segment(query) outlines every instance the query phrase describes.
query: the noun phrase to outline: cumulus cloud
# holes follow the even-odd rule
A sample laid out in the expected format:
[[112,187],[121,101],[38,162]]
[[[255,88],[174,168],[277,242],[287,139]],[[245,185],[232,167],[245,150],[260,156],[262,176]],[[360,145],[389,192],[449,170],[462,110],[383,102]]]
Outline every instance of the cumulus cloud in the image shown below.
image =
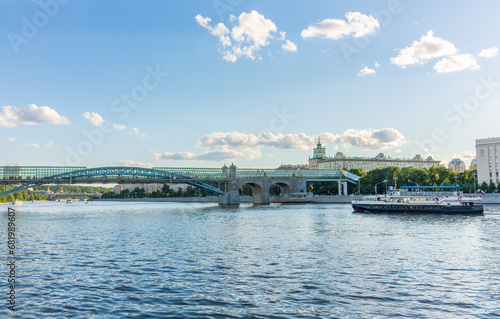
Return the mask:
[[287,40],[286,39],[286,43],[282,45],[282,49],[285,51],[296,52],[297,50],[297,45],[292,42],[293,41]]
[[97,113],[93,112],[85,112],[81,115],[86,119],[88,120],[95,126],[101,126],[104,122],[103,118]]
[[401,146],[405,141],[404,135],[394,128],[385,128],[383,129],[374,130],[370,129],[362,130],[349,129],[344,132],[341,139],[342,143],[346,148],[353,147],[360,147],[365,150],[384,149]]
[[[254,10],[248,13],[242,12],[239,17],[231,16],[230,22],[234,25],[229,28],[221,22],[214,27],[210,25],[211,18],[201,16],[199,13],[195,18],[199,25],[206,29],[213,35],[219,38],[220,46],[219,50],[226,61],[231,62],[235,62],[241,57],[245,57],[252,60],[261,59],[259,52],[261,48],[267,46],[271,40],[285,41],[285,32],[279,32],[277,26],[270,19],[266,19],[263,15]],[[297,51],[297,46],[292,42],[286,39],[286,43],[282,47],[283,50],[290,51]]]
[[43,124],[66,125],[71,124],[67,117],[59,115],[55,110],[47,106],[43,106],[39,107],[34,104],[30,104],[23,108],[18,108],[14,106],[2,106],[2,110],[0,114],[0,127],[16,127],[19,125],[32,125]]
[[113,128],[117,130],[123,130],[127,128],[125,125],[117,124],[113,124]]
[[456,71],[460,71],[465,69],[476,70],[480,68],[477,63],[476,58],[471,54],[458,54],[448,57],[450,58],[444,58],[436,63],[433,68],[439,73],[447,73]]
[[142,162],[131,160],[127,160],[123,161],[118,161],[117,163],[122,166],[133,167],[145,167],[150,168],[154,166],[153,164],[149,163]]
[[12,137],[7,137],[6,139],[10,141],[14,141],[16,139]]
[[213,151],[207,152],[198,156],[197,157],[198,160],[205,161],[216,161],[235,160],[243,158],[244,158],[244,154],[240,152],[233,150],[215,150],[217,151]]
[[44,145],[46,146],[44,147],[51,148],[55,147],[54,143],[51,141],[50,141]]
[[35,148],[39,148],[41,147],[37,144],[31,143],[26,143],[26,147],[27,146]]
[[450,42],[438,37],[435,37],[433,32],[431,29],[427,34],[421,37],[420,41],[413,41],[412,45],[400,50],[398,56],[391,58],[391,63],[404,68],[408,65],[418,64],[422,64],[426,63],[428,59],[444,56],[454,55],[457,51],[456,47]]
[[199,139],[197,144],[200,147],[212,149],[224,147],[243,149],[243,150],[258,147],[259,143],[259,139],[253,134],[248,134],[237,132],[229,132],[225,133],[221,132],[214,132]]
[[[288,134],[276,133],[264,133],[258,136],[254,134],[250,134],[238,132],[216,132],[207,135],[199,139],[197,146],[206,149],[205,153],[200,155],[196,155],[190,152],[172,153],[168,152],[162,153],[155,153],[155,158],[163,160],[182,160],[219,161],[245,159],[254,159],[262,157],[261,147],[267,147],[277,149],[302,150],[309,150],[317,144],[318,135],[308,135],[304,133]],[[341,134],[335,134],[326,132],[319,134],[322,144],[335,144],[332,148],[337,149],[339,144],[347,148],[352,147],[360,147],[366,150],[383,149],[399,146],[405,142],[404,136],[398,131],[392,128],[383,128],[385,129],[371,130],[372,129],[358,131],[353,129],[348,130]]]
[[[467,159],[472,159],[476,158],[476,154],[475,151],[469,150],[467,150],[467,152],[466,150],[462,156],[462,158]],[[459,156],[455,156],[453,157],[457,157]]]
[[335,39],[339,39],[345,36],[351,35],[356,38],[362,37],[362,36],[376,32],[380,25],[377,19],[370,15],[366,15],[359,12],[349,12],[345,14],[347,20],[333,19],[327,19],[312,25],[302,31],[301,34],[302,38],[318,37],[322,37],[335,40]]
[[155,155],[156,159],[163,160],[180,160],[193,161],[197,159],[196,155],[192,153],[188,152],[170,153],[172,152],[165,152],[163,153],[155,153]]
[[137,128],[132,128],[131,133],[134,134],[138,135],[141,138],[150,138],[152,137],[147,134],[142,132]]
[[488,49],[484,49],[478,54],[478,58],[479,57],[491,58],[494,57],[498,55],[498,47],[492,47]]
[[373,74],[374,74],[377,72],[373,69],[371,69],[366,66],[364,68],[359,71],[358,76],[363,76]]

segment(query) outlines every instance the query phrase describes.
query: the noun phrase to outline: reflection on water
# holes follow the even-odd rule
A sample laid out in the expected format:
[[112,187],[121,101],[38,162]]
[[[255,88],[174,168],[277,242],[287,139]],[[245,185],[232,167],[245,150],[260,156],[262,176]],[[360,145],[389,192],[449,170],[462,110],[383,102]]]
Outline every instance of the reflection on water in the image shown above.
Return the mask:
[[[71,205],[56,202],[29,203],[17,208],[18,264],[17,317],[22,318],[110,318],[257,317],[276,318],[343,317],[423,317],[427,318],[462,317],[489,317],[499,313],[500,253],[500,206],[486,206],[485,216],[457,216],[353,214],[350,205],[281,205],[259,206],[243,205],[239,208],[221,208],[214,204],[141,203],[96,202],[90,204],[75,202]],[[3,210],[1,221],[6,226],[6,206],[0,206]],[[5,306],[0,311],[0,316],[10,315]],[[4,283],[7,277],[7,267],[3,267]],[[5,246],[1,253],[6,257],[7,250]]]

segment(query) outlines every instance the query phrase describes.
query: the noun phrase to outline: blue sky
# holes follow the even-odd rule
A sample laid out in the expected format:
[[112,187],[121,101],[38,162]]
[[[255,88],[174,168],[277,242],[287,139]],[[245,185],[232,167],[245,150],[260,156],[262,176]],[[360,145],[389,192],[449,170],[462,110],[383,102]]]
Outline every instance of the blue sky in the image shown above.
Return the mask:
[[418,153],[446,161],[458,156],[468,163],[475,156],[474,139],[497,136],[500,99],[499,21],[500,3],[493,1],[315,1],[313,5],[299,1],[256,1],[234,0],[197,1],[124,1],[2,0],[0,14],[0,146],[2,150],[2,165],[78,165],[91,167],[112,165],[217,167],[233,162],[240,167],[276,167],[283,163],[305,164],[319,134],[330,156],[341,150],[348,155],[372,157],[381,152],[392,157],[412,157]]

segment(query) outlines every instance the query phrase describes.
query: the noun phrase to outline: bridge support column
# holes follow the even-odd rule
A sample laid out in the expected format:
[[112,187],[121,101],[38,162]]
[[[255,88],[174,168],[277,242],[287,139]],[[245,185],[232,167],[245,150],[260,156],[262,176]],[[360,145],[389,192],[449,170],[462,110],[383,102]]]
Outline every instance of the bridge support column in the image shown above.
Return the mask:
[[307,192],[307,183],[306,179],[302,178],[298,178],[294,175],[292,178],[291,193],[301,193],[306,194]]
[[348,194],[347,186],[347,182],[343,182],[342,185],[343,183],[344,192],[344,196],[347,196]]
[[239,205],[240,203],[239,186],[236,180],[231,181],[230,179],[230,181],[226,183],[226,194],[224,195],[220,195],[218,199],[219,206],[220,205]]
[[341,196],[342,194],[342,184],[340,181],[336,183],[338,183],[338,195]]
[[262,205],[270,204],[270,185],[269,181],[267,178],[262,181],[262,183],[261,187],[253,187],[253,204],[257,204]]
[[[239,205],[240,201],[239,188],[240,186],[236,178],[236,167],[233,163],[229,168],[229,178],[228,182],[226,182],[225,186],[226,194],[219,196],[219,205]],[[228,169],[225,165],[223,169]]]

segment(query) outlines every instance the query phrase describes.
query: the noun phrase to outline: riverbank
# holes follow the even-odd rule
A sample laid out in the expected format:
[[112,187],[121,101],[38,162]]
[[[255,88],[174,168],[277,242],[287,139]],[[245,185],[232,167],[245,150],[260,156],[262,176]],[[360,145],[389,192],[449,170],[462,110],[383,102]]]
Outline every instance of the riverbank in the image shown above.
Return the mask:
[[[341,204],[350,203],[354,199],[361,199],[362,195],[349,195],[347,196],[315,196],[304,198],[289,198],[271,197],[271,203],[294,203],[298,204],[313,203],[322,203],[329,204],[336,203]],[[183,202],[206,203],[218,203],[218,197],[213,196],[211,197],[177,197],[155,198],[137,198],[95,199],[93,200],[106,201],[119,201],[142,202]],[[483,204],[500,204],[500,193],[496,193],[494,194],[486,194],[483,198]],[[252,203],[252,196],[240,196],[240,203]]]

